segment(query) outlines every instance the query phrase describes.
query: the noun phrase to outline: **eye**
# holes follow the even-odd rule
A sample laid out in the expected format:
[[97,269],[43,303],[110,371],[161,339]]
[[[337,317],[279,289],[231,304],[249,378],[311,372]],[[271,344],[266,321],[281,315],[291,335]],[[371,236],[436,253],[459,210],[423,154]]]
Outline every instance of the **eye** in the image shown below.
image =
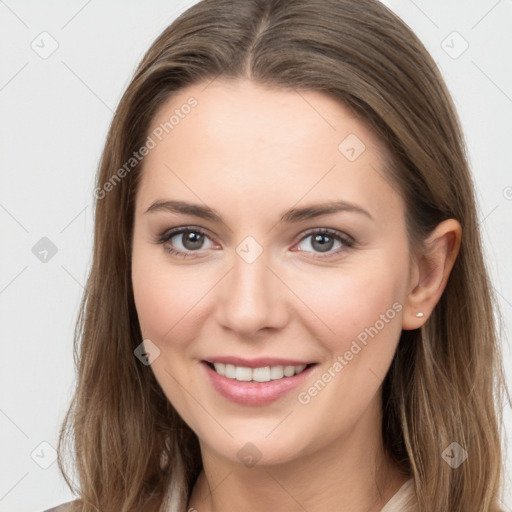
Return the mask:
[[[323,228],[325,229],[316,229],[306,234],[301,240],[300,244],[297,246],[299,251],[310,252],[311,248],[314,253],[314,257],[329,257],[337,255],[345,249],[353,247],[355,242],[351,237],[341,232],[334,230]],[[337,248],[337,250],[332,251],[333,248]]]
[[[208,249],[214,246],[211,240],[205,232],[199,228],[190,226],[173,229],[160,236],[157,242],[163,244],[166,251],[172,254],[183,257],[187,257],[191,256],[193,252],[197,252],[203,249]],[[205,241],[210,239],[210,244],[205,246]]]
[[[214,245],[209,236],[200,228],[192,226],[187,226],[169,230],[165,232],[157,238],[156,243],[162,244],[168,253],[181,257],[198,257],[201,250],[213,248]],[[325,228],[312,230],[305,235],[297,246],[299,251],[304,252],[314,252],[313,257],[320,258],[326,258],[336,256],[345,250],[354,246],[355,242],[353,238],[339,231]]]

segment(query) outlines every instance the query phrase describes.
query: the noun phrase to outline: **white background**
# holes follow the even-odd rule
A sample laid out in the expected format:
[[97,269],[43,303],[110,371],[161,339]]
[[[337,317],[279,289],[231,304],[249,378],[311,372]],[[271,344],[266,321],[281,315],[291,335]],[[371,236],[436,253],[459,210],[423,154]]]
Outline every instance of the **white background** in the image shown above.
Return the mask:
[[[0,0],[0,225],[2,236],[0,286],[1,371],[0,376],[0,512],[38,512],[73,498],[58,471],[56,462],[43,469],[54,460],[51,446],[57,447],[58,431],[75,385],[72,352],[73,327],[91,256],[93,224],[92,212],[94,176],[112,115],[137,63],[158,34],[193,2],[170,0],[137,1],[59,0]],[[511,332],[512,292],[512,269],[509,261],[512,248],[512,69],[512,2],[508,0],[387,0],[387,4],[411,26],[437,61],[452,93],[464,127],[479,198],[479,212],[488,262],[504,318],[504,342],[505,364],[512,369],[512,357],[507,335]],[[32,253],[32,248],[42,237],[49,237],[58,252],[44,264]],[[512,511],[512,447],[508,452],[505,510]],[[30,45],[39,45],[39,52],[51,50],[52,39],[59,43],[56,51],[44,60]],[[512,410],[505,407],[506,431],[512,433]]]

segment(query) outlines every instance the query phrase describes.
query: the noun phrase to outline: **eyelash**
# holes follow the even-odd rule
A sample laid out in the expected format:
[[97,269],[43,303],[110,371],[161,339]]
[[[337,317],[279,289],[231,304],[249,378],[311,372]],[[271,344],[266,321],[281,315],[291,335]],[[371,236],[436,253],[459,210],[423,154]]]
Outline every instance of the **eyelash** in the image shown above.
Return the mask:
[[[344,250],[353,248],[356,242],[353,238],[339,231],[327,228],[316,228],[306,232],[298,242],[299,243],[311,236],[319,234],[326,235],[342,243],[343,247],[334,252],[324,253],[313,253],[313,258],[326,259],[336,256]],[[193,257],[193,253],[201,251],[184,251],[178,250],[165,244],[175,236],[187,232],[191,232],[200,234],[210,238],[206,232],[200,228],[192,226],[186,226],[166,231],[157,238],[156,243],[163,245],[165,250],[172,255],[184,258]],[[311,252],[302,250],[298,252]]]

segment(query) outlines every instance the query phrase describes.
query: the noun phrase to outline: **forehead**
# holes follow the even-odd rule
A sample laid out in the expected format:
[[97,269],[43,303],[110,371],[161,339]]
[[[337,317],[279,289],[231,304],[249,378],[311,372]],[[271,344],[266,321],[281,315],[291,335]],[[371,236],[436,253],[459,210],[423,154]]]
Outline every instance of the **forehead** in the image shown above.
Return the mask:
[[215,203],[216,209],[260,204],[281,206],[304,202],[342,198],[366,204],[369,209],[389,210],[391,206],[401,208],[401,200],[384,176],[384,163],[388,156],[386,150],[373,132],[345,106],[320,92],[265,88],[247,80],[227,81],[216,80],[209,84],[197,84],[182,90],[162,105],[153,119],[149,132],[156,144],[144,159],[142,180],[138,195],[144,203],[165,196]]
[[[343,138],[351,133],[367,146],[380,147],[378,139],[348,108],[330,97],[315,91],[300,91],[296,89],[284,89],[268,88],[247,80],[226,81],[216,80],[209,84],[197,84],[182,90],[162,105],[152,122],[151,130],[167,127],[167,132],[162,134],[162,138],[179,140],[183,138],[190,138],[190,131],[198,131],[196,143],[205,146],[214,145],[218,153],[226,149],[230,155],[251,153],[255,146],[264,146],[269,150],[284,145],[293,146],[297,154],[306,154],[310,148],[336,149]],[[192,98],[196,102],[193,108],[188,107]]]

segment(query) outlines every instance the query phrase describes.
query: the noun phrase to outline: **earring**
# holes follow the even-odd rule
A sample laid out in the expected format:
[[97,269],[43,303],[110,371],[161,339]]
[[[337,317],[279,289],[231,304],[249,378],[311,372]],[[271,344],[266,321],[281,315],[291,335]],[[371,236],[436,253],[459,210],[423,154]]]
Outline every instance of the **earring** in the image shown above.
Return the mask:
[[416,312],[416,317],[420,318],[424,317],[424,313],[422,312],[418,312],[417,314]]

